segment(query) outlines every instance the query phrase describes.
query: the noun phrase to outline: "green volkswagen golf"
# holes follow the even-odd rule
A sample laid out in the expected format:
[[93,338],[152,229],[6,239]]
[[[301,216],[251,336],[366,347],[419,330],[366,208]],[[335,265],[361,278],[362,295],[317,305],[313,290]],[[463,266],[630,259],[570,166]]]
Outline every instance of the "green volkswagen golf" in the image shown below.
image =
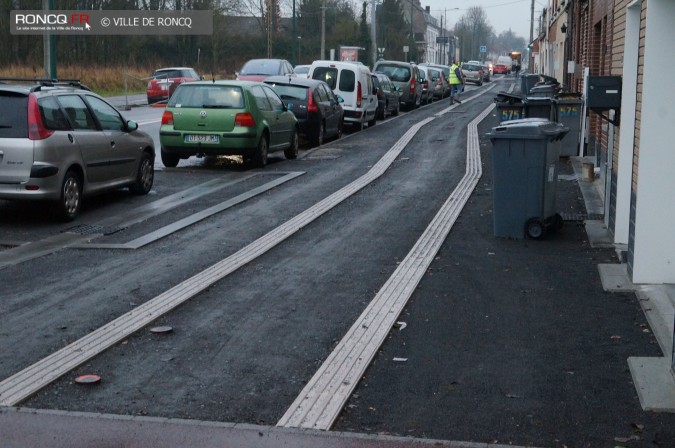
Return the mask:
[[161,156],[163,164],[168,167],[176,167],[180,159],[196,156],[241,155],[245,162],[261,167],[266,165],[269,152],[283,150],[286,158],[293,159],[298,156],[298,126],[296,118],[279,97],[268,85],[259,82],[237,81],[200,81],[181,84],[170,98],[162,118],[160,132]]

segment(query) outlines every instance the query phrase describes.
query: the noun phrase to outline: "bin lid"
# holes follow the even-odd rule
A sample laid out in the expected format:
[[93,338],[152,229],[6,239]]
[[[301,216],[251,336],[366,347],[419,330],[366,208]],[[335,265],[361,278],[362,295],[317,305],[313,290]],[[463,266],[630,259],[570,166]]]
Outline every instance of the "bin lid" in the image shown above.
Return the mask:
[[499,126],[492,128],[492,132],[485,135],[494,143],[494,139],[526,139],[530,140],[537,139],[542,140],[546,139],[552,141],[562,139],[571,129],[559,123],[543,118],[526,118],[524,119],[514,120],[502,122]]
[[509,93],[504,91],[500,91],[494,99],[495,103],[507,103],[511,104],[518,103],[522,103],[524,99],[523,95],[513,93]]

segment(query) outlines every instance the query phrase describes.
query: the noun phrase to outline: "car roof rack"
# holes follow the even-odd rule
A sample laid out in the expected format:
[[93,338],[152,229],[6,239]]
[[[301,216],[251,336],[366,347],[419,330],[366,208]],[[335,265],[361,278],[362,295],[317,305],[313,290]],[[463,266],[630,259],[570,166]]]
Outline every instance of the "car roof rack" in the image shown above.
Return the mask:
[[59,79],[37,78],[0,78],[0,83],[5,83],[6,81],[13,82],[29,82],[37,84],[31,88],[31,92],[40,91],[44,87],[50,87],[65,86],[77,88],[89,91],[92,91],[88,87],[80,82],[80,80],[74,79]]

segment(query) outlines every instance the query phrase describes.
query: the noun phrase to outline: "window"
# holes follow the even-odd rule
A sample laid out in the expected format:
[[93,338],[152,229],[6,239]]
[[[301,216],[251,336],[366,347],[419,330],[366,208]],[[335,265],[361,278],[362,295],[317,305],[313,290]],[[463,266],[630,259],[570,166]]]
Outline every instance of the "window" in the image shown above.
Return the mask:
[[47,97],[38,101],[41,115],[46,128],[52,130],[70,130],[71,128],[69,123],[55,98],[51,97]]
[[[354,71],[346,69],[343,69],[340,74],[339,85],[338,90],[345,92],[352,92],[355,90],[356,80],[356,76]],[[371,83],[372,86],[372,80]]]
[[284,111],[284,106],[282,101],[279,97],[270,87],[264,86],[263,88],[268,99],[272,106],[275,111]]
[[168,106],[172,107],[191,108],[235,108],[239,109],[244,108],[244,101],[242,89],[238,86],[214,85],[196,85],[182,84],[171,97]]
[[120,131],[125,129],[125,123],[117,111],[111,106],[99,98],[87,95],[87,100],[89,103],[103,130]]
[[93,117],[93,116],[80,96],[76,95],[63,95],[58,97],[59,102],[65,111],[69,122],[72,128],[76,130],[98,130]]
[[260,86],[255,86],[251,88],[251,92],[255,98],[258,109],[262,111],[272,111],[272,107],[265,93]]
[[0,138],[26,138],[28,135],[27,116],[28,104],[28,96],[21,94],[15,94],[8,92],[3,92],[0,96],[0,110],[7,111],[12,111],[12,113],[3,113],[0,117]]
[[337,80],[338,72],[337,68],[331,67],[317,67],[313,72],[312,78],[324,81],[333,91],[336,87]]
[[318,97],[318,101],[321,102],[327,102],[331,99],[324,86],[324,85],[321,84],[317,86],[316,91],[316,96]]

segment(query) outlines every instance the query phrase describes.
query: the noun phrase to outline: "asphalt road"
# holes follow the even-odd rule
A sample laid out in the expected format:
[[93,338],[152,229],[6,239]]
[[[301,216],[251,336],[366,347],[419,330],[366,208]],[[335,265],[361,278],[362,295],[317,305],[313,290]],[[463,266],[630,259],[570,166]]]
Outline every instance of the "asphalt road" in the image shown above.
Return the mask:
[[[396,268],[464,173],[465,137],[461,131],[474,115],[467,110],[448,113],[423,127],[382,176],[283,242],[151,324],[172,326],[173,333],[158,336],[144,329],[61,377],[19,404],[31,408],[174,417],[274,425],[382,284]],[[91,226],[176,193],[215,180],[237,183],[95,240],[95,244],[124,243],[269,182],[287,172],[304,173],[291,181],[137,250],[63,249],[0,270],[0,336],[3,348],[0,354],[0,378],[7,378],[189,278],[246,246],[367,172],[413,124],[448,107],[447,99],[377,124],[374,128],[348,135],[317,150],[302,151],[299,160],[286,161],[281,153],[273,156],[264,171],[249,172],[235,162],[192,159],[171,170],[158,166],[153,194],[139,199],[121,191],[87,200],[76,223],[58,224],[46,219],[39,205],[0,203],[3,241],[18,245],[60,235],[76,226]],[[142,107],[124,113],[153,135],[157,133],[161,109]],[[101,384],[93,388],[80,387],[72,379],[87,372],[102,376]],[[487,95],[472,110],[482,109],[492,101]]]
[[[276,154],[264,170],[247,170],[234,161],[189,159],[172,170],[157,166],[154,194],[139,199],[121,191],[88,200],[75,224],[58,224],[46,219],[39,205],[0,203],[0,240],[17,245],[61,236],[76,224],[96,226],[158,201],[196,191],[194,196],[138,223],[117,228],[87,244],[66,248],[0,269],[0,379],[8,378],[117,318],[142,307],[237,253],[244,257],[263,238],[369,173],[416,122],[435,117],[415,134],[382,175],[293,231],[286,239],[121,340],[14,405],[29,408],[251,424],[274,427],[401,263],[466,173],[467,125],[491,104],[495,93],[510,84],[498,79],[480,89],[471,88],[463,97],[486,93],[449,111],[447,101],[426,106],[312,150],[305,149],[294,162]],[[589,248],[580,223],[567,223],[564,231],[541,242],[499,239],[491,236],[491,183],[488,132],[498,122],[494,110],[478,127],[483,174],[464,210],[398,319],[407,325],[392,328],[332,429],[346,432],[533,446],[675,446],[674,416],[642,413],[624,360],[631,355],[649,356],[659,352],[633,295],[603,293],[595,269],[596,263],[615,261],[614,252]],[[110,244],[123,245],[269,184],[290,172],[298,176],[137,249],[111,249]],[[560,204],[570,213],[584,212],[577,188],[569,182],[559,189]],[[161,109],[135,108],[125,114],[155,134]],[[73,381],[84,374],[99,374],[102,382],[88,387]],[[155,334],[150,327],[171,326],[170,333]],[[0,256],[16,247],[5,243]]]

